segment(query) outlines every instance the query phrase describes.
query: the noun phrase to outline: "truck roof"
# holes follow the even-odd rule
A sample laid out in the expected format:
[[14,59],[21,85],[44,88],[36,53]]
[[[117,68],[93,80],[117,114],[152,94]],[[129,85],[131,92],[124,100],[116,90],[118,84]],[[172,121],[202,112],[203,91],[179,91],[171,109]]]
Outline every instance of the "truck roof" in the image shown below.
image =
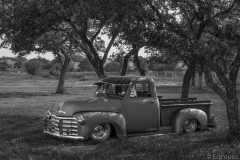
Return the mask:
[[101,83],[108,83],[115,84],[119,84],[123,85],[123,84],[127,85],[125,84],[129,84],[133,81],[151,81],[152,79],[148,77],[138,76],[110,76],[112,77],[107,77],[100,80],[100,81],[94,84]]

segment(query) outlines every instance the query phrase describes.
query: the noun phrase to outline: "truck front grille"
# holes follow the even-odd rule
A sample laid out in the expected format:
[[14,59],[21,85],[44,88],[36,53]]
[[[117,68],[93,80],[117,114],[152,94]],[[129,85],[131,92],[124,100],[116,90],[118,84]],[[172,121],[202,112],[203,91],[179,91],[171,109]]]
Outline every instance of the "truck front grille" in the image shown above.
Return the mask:
[[45,130],[50,132],[53,133],[65,136],[78,136],[78,130],[77,123],[77,119],[72,117],[60,117],[53,115],[48,119],[46,118],[44,119],[45,129]]

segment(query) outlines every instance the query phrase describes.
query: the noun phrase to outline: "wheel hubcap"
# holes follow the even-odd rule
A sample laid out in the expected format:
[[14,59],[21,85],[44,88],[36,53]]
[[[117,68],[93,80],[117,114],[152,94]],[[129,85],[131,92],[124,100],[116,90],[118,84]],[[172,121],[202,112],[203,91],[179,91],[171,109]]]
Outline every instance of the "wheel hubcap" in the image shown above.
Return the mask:
[[194,132],[197,126],[197,123],[195,119],[190,119],[186,121],[184,127],[185,131],[188,132]]
[[101,139],[105,137],[108,133],[108,129],[107,131],[106,126],[100,125],[96,127],[95,127],[93,132],[92,135],[93,137],[97,139]]

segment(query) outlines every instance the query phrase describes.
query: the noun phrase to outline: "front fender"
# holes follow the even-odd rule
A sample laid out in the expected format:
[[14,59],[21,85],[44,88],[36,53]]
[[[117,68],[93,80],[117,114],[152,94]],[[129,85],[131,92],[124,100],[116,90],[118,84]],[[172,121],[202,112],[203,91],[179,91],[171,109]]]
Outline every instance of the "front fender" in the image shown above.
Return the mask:
[[89,139],[94,129],[97,125],[106,123],[111,124],[114,128],[116,132],[118,138],[122,138],[126,136],[126,124],[124,116],[122,114],[110,112],[86,112],[82,113],[78,113],[74,115],[81,115],[84,119],[83,124],[78,124],[78,135],[84,137],[84,139]]
[[197,119],[202,129],[206,128],[207,124],[207,116],[205,112],[201,110],[192,108],[185,108],[187,109],[182,109],[178,111],[176,111],[173,115],[171,120],[171,124],[173,129],[173,132],[176,133],[182,134],[183,132],[183,128],[185,121],[189,120],[187,119],[193,119],[191,118]]

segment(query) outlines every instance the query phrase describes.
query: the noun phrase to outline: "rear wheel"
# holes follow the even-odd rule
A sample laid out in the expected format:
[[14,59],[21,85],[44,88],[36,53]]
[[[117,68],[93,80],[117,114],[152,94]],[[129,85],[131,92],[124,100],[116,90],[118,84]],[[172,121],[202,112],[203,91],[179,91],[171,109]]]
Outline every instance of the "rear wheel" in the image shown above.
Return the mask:
[[196,119],[187,119],[189,120],[185,121],[184,126],[185,127],[183,127],[185,132],[187,133],[191,133],[195,132],[197,128],[197,124],[198,124]]
[[111,133],[111,126],[108,124],[101,124],[95,127],[91,136],[91,139],[95,141],[104,141],[108,139],[110,137]]

